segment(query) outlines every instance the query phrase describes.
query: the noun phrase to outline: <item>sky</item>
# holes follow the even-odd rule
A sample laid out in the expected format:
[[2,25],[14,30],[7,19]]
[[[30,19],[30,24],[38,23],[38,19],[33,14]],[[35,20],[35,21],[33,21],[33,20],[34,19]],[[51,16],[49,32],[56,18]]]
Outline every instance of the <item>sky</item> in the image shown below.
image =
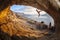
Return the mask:
[[12,10],[14,12],[19,12],[21,14],[22,13],[26,14],[24,16],[37,21],[39,22],[44,21],[45,23],[45,24],[49,25],[50,21],[52,24],[52,26],[54,26],[54,22],[53,18],[44,11],[42,11],[40,12],[40,16],[38,18],[38,13],[36,11],[37,8],[35,8],[31,6],[19,5],[14,5],[12,6],[11,6],[10,10]]

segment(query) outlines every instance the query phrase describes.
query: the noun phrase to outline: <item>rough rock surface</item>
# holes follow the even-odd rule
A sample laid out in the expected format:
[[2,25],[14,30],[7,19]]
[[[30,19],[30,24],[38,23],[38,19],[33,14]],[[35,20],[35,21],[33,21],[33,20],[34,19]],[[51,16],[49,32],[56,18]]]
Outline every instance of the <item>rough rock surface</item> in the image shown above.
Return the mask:
[[[12,31],[9,32],[8,30],[3,31],[5,30],[2,29],[6,29],[8,28],[5,28],[5,24],[6,24],[6,26],[9,25],[11,25],[7,27],[10,27],[9,28],[9,31],[10,29],[11,31],[10,26],[12,26],[12,25],[16,23],[13,22],[12,24],[11,22],[9,19],[9,23],[7,18],[9,18],[6,16],[10,14],[9,11],[10,9],[7,8],[14,4],[17,4],[28,5],[41,9],[47,12],[54,18],[55,22],[56,30],[56,34],[58,39],[56,40],[60,40],[60,7],[56,4],[55,3],[57,2],[53,2],[57,0],[54,0],[53,1],[51,0],[47,1],[49,0],[0,0],[0,28],[3,30],[1,31],[7,32],[8,31],[8,34],[13,35],[11,33]],[[59,0],[57,1],[60,2]],[[13,16],[12,18],[14,18]],[[9,24],[7,24],[5,23],[7,23]],[[3,27],[1,27],[2,25]],[[52,6],[52,4],[53,4],[53,5]],[[56,7],[56,5],[57,5],[57,6]],[[11,20],[12,20],[12,19],[11,18]],[[14,21],[14,20],[13,19],[13,21]],[[14,32],[14,34],[15,34],[15,33]],[[8,39],[7,38],[7,40],[8,40]],[[4,25],[3,25],[3,24],[4,24]]]

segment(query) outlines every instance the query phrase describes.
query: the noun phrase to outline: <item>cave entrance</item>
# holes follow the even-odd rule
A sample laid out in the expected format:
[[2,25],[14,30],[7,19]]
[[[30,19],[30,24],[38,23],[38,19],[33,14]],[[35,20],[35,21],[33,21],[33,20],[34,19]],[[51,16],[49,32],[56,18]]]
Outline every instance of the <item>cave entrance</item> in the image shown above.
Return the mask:
[[[20,18],[27,21],[27,23],[29,23],[31,25],[35,25],[33,28],[40,30],[41,28],[44,29],[48,28],[46,29],[50,30],[48,31],[55,32],[54,20],[48,13],[44,11],[31,6],[21,5],[12,5],[10,8],[10,10],[14,12],[15,14],[19,16],[19,18]],[[45,26],[43,28],[41,26]],[[43,24],[45,25],[40,25]],[[38,24],[39,24],[39,25],[38,26]]]
[[[46,11],[46,12],[48,12],[48,14],[50,14],[54,18],[55,26],[56,27],[56,36],[57,36],[57,39],[60,39],[59,37],[60,37],[60,17],[59,16],[60,16],[60,13],[59,10],[57,10],[57,8],[59,9],[58,5],[57,8],[55,9],[55,6],[52,7],[52,4],[50,4],[51,2],[46,0],[13,0],[13,1],[11,0],[10,1],[7,0],[5,1],[6,0],[0,1],[2,3],[0,4],[0,13],[4,11],[5,8],[7,8],[9,5],[12,5],[12,4],[23,4],[23,5],[30,5],[40,9],[40,8]],[[54,5],[55,3],[53,4]],[[4,14],[5,14],[5,11]],[[49,8],[47,9],[47,8]],[[52,10],[52,9],[54,9]],[[52,2],[53,2],[53,1]],[[45,8],[45,9],[44,9]],[[0,14],[1,15],[1,14]],[[1,16],[0,16],[1,17]]]

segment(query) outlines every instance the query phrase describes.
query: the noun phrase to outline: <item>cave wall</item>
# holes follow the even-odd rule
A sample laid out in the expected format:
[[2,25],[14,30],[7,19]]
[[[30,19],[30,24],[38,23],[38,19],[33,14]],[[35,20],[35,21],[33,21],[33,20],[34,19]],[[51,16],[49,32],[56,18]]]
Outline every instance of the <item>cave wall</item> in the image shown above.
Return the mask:
[[[57,3],[53,1],[55,0],[0,0],[0,15],[2,15],[2,11],[3,12],[5,8],[6,10],[8,6],[8,9],[11,5],[16,4],[23,5],[27,5],[32,6],[45,11],[52,16],[55,21],[56,31],[57,34],[58,32],[58,37],[60,37],[59,34],[60,36],[60,14],[59,10],[60,12],[60,7],[56,4],[54,4]],[[57,5],[57,6],[56,7],[56,5]],[[7,12],[8,12],[8,11],[7,10]],[[5,13],[5,12],[4,11],[4,13]],[[2,16],[2,18],[3,18],[3,17]],[[1,19],[1,18],[0,17],[0,19]],[[54,2],[54,3],[53,3],[53,2]]]

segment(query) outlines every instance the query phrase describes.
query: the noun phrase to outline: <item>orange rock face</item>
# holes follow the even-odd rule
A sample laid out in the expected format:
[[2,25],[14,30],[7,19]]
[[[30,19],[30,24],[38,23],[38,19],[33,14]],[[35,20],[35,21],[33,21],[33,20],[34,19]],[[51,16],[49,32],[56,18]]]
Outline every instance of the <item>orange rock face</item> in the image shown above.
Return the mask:
[[0,28],[2,31],[10,35],[10,36],[14,35],[19,36],[32,36],[39,37],[39,33],[40,35],[39,31],[35,30],[37,31],[30,29],[30,27],[27,23],[26,25],[26,21],[23,20],[18,18],[17,17],[13,12],[8,9],[10,8],[6,8],[6,9],[2,11],[0,15],[1,15],[0,18],[0,26],[1,24]]

